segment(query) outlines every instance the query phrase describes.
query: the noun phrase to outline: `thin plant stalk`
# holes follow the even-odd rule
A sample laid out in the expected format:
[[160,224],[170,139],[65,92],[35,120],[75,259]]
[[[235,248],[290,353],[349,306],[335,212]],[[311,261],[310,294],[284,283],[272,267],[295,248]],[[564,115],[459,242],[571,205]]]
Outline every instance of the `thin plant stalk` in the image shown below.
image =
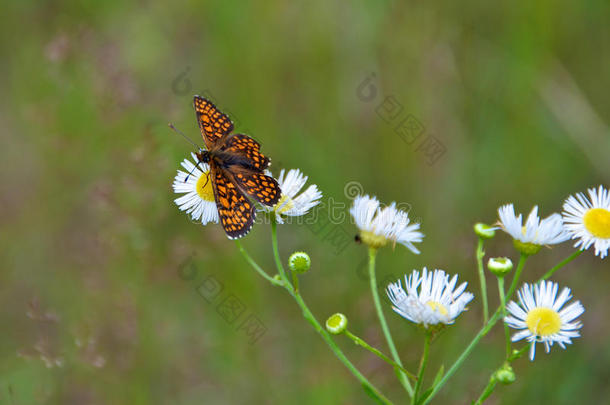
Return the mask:
[[[392,402],[381,393],[349,360],[342,351],[335,343],[330,335],[321,325],[310,310],[300,295],[296,293],[290,283],[285,283],[278,284],[278,281],[270,277],[266,277],[262,274],[268,275],[249,255],[241,245],[238,245],[242,254],[246,260],[257,272],[271,283],[275,285],[279,285],[283,286],[295,300],[301,309],[303,316],[313,327],[327,344],[331,350],[335,355],[363,386],[367,389],[369,393],[377,398],[379,402],[388,405],[392,405]],[[272,237],[274,240],[274,244],[277,248],[277,243],[276,232],[272,232]],[[276,260],[276,264],[281,264],[281,261]],[[280,271],[279,265],[277,270]],[[279,259],[279,254],[276,258]]]
[[[483,403],[493,392],[498,382],[495,377],[492,376],[489,382],[482,392],[481,394],[475,403],[475,405],[479,405]],[[515,360],[519,358],[529,349],[529,344],[517,351],[516,349],[506,360],[506,363],[511,364]]]
[[392,405],[392,402],[383,395],[349,360],[335,342],[327,331],[323,328],[315,317],[311,312],[306,304],[300,295],[290,292],[301,309],[304,317],[314,328],[320,335],[330,348],[335,355],[355,377],[359,380],[362,385],[382,403],[388,405]]
[[[528,345],[512,354],[510,335],[508,325],[504,324],[506,344],[506,361],[509,363],[520,357],[529,347]],[[552,276],[555,272],[579,256],[584,251],[580,250],[577,250],[565,259],[547,271],[538,281],[539,282],[547,279]],[[486,386],[475,404],[482,404],[484,400],[488,398],[494,390],[497,383],[496,378],[491,378],[487,386]],[[506,315],[506,300],[504,296],[504,281],[502,277],[498,277],[498,286],[500,297],[500,308],[502,308],[502,314],[504,318]],[[515,277],[513,281],[513,285],[516,285],[524,260],[522,255]],[[511,295],[514,290],[511,285]]]
[[497,384],[497,380],[493,377],[491,378],[490,378],[489,382],[475,403],[475,405],[481,405],[493,392]]
[[476,253],[477,264],[481,290],[481,294],[483,305],[483,314],[484,324],[488,322],[489,317],[488,300],[487,295],[486,280],[483,263],[483,260],[485,253],[483,249],[484,242],[483,238],[479,238]]
[[519,279],[528,256],[524,254],[521,254],[520,257],[519,262],[510,287],[506,295],[507,300],[511,298],[517,287]]
[[470,354],[479,342],[490,330],[501,317],[502,312],[499,307],[493,315],[492,315],[487,324],[485,324],[449,369],[439,382],[435,385],[423,404],[428,404],[433,398],[453,375]]
[[299,281],[297,273],[295,271],[291,271],[292,275],[292,279],[295,292],[297,295],[299,292]]
[[[504,289],[504,276],[497,276],[500,304],[500,308],[502,308],[502,315],[504,319],[506,316],[506,303]],[[508,325],[504,322],[504,327],[506,346],[506,358],[508,359],[512,352],[510,333]]]
[[418,380],[416,376],[394,361],[377,349],[371,346],[365,341],[347,330],[343,333],[352,340],[356,344],[364,348],[374,354],[380,358],[384,361],[403,372],[410,378],[414,380]]
[[239,250],[242,255],[255,271],[256,271],[264,278],[272,284],[276,286],[283,286],[283,282],[281,282],[268,275],[249,255],[245,250],[239,240],[235,240],[235,244],[236,244]]
[[[399,356],[383,313],[378,293],[375,271],[375,267],[376,249],[371,247],[369,249],[369,281],[374,303],[381,326],[384,335],[393,358],[396,363],[403,367],[401,360]],[[396,373],[399,380],[411,398],[413,396],[413,389],[405,374],[401,371],[397,369]]]
[[274,215],[272,213],[271,220],[272,242],[274,257],[277,269],[281,279],[288,285],[290,285],[290,289],[294,290],[288,279],[279,255],[279,251],[277,239],[277,223]]
[[579,249],[562,261],[555,266],[550,269],[541,277],[539,281],[546,280],[552,276],[555,272],[573,260],[581,254],[584,251]]
[[428,332],[424,344],[424,348],[421,359],[416,383],[413,397],[412,398],[412,404],[416,403],[423,384],[423,379],[428,360],[429,356],[429,350],[432,338],[432,333]]
[[[503,307],[498,307],[494,314],[492,315],[487,324],[484,325],[473,339],[460,355],[447,372],[434,387],[422,405],[428,404],[459,368],[479,342],[502,317],[503,311]],[[516,288],[518,281],[528,256],[522,254],[509,291],[506,295],[506,299],[509,299]]]

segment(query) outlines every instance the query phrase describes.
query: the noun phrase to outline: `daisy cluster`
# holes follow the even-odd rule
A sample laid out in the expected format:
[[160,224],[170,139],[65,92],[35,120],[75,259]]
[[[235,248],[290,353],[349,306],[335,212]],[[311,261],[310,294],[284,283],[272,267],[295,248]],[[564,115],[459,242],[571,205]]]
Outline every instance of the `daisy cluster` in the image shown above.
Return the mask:
[[[575,247],[584,250],[594,247],[595,255],[605,259],[610,248],[610,192],[601,185],[596,189],[589,189],[587,195],[580,193],[568,197],[563,204],[563,214],[555,213],[540,219],[538,206],[534,206],[527,216],[516,212],[513,204],[502,205],[498,210],[498,227],[511,236],[515,247],[525,256],[535,254],[544,246],[549,246],[575,239]],[[542,343],[548,353],[555,343],[564,348],[576,338],[582,325],[577,319],[585,310],[578,300],[570,303],[571,289],[563,288],[560,293],[557,283],[543,280],[536,284],[525,284],[517,293],[517,300],[508,302],[504,321],[508,326],[517,330],[511,341],[526,340],[530,345],[530,359],[534,360],[536,343]],[[415,270],[404,277],[404,284],[399,280],[388,285],[386,291],[394,311],[402,317],[425,328],[434,330],[452,324],[474,298],[473,294],[466,291],[467,283],[458,284],[458,275],[451,276],[443,270],[428,271],[425,267],[421,271]],[[420,230],[420,224],[411,222],[408,212],[399,209],[395,202],[383,206],[375,196],[359,195],[354,200],[350,212],[358,231],[357,240],[367,245],[374,251],[387,245],[402,245],[415,254],[421,253],[415,245],[423,241],[424,235]],[[173,190],[182,196],[175,199],[176,205],[194,220],[204,225],[219,222],[214,186],[210,180],[210,167],[192,154],[192,160],[186,159],[181,163],[183,170],[178,170],[173,183]],[[323,195],[315,184],[305,188],[308,178],[298,168],[287,171],[281,170],[277,179],[282,195],[274,206],[260,206],[258,210],[273,214],[279,223],[283,223],[286,217],[303,216],[319,203]],[[490,261],[493,273],[501,277],[513,267],[506,257],[502,263]],[[489,227],[488,231],[492,238],[495,228]]]
[[[498,226],[512,237],[515,247],[525,256],[535,254],[544,246],[550,246],[576,238],[575,246],[583,250],[594,246],[596,255],[605,258],[610,247],[610,192],[601,186],[597,189],[588,189],[588,197],[580,193],[567,199],[563,206],[564,214],[554,213],[542,220],[539,216],[539,208],[535,206],[524,221],[524,214],[516,214],[513,204],[502,205],[498,210],[499,221]],[[578,318],[584,312],[584,308],[579,301],[568,303],[571,298],[571,291],[565,287],[558,295],[558,285],[550,281],[542,281],[535,285],[525,284],[518,292],[518,300],[508,303],[505,321],[508,326],[518,330],[511,341],[527,340],[530,344],[530,359],[534,360],[536,343],[543,343],[547,352],[555,343],[564,348],[576,338],[582,325]],[[452,324],[473,299],[473,294],[466,291],[467,283],[457,285],[458,275],[450,276],[442,270],[429,271],[425,268],[421,271],[415,270],[404,278],[404,284],[399,280],[388,285],[386,291],[394,311],[404,318],[427,329],[431,330]],[[366,195],[356,197],[350,212],[359,231],[357,239],[375,250],[390,244],[402,244],[414,253],[420,253],[415,244],[424,240],[418,224],[411,224],[407,213],[396,208],[396,203],[384,206],[374,197]],[[502,278],[512,269],[512,264],[508,258],[497,258],[489,261],[493,273]],[[487,227],[489,233],[485,238],[493,237],[494,227]]]
[[[465,290],[468,283],[462,283],[456,288],[458,276],[454,275],[451,279],[443,270],[428,271],[425,267],[421,273],[415,269],[411,275],[405,276],[404,288],[400,280],[389,284],[386,292],[393,305],[393,310],[402,317],[427,329],[444,325],[452,324],[458,315],[465,310],[466,306],[472,299],[473,295]],[[359,229],[358,240],[374,249],[378,249],[389,244],[394,245],[399,243],[417,255],[421,252],[414,244],[422,242],[424,235],[420,230],[420,223],[411,223],[408,213],[398,209],[395,201],[384,207],[378,199],[368,195],[355,197],[350,212],[355,224]]]
[[538,215],[538,206],[533,207],[524,224],[522,214],[516,215],[513,204],[504,205],[498,209],[499,221],[499,226],[512,237],[517,249],[526,254],[536,253],[543,246],[548,246],[561,243],[571,239],[576,241],[574,246],[583,250],[594,247],[596,255],[603,259],[607,256],[610,245],[610,194],[609,190],[600,185],[597,189],[588,189],[588,197],[582,193],[570,196],[563,202],[563,214],[555,213],[541,220]]
[[[177,195],[173,202],[193,221],[204,225],[220,222],[229,240],[245,237],[252,227],[258,211],[271,221],[272,244],[278,273],[273,276],[257,265],[238,241],[237,246],[252,268],[273,285],[286,289],[301,308],[304,316],[314,326],[338,357],[380,402],[387,402],[354,367],[331,339],[329,334],[345,336],[390,364],[410,395],[412,403],[428,403],[451,375],[463,362],[477,343],[500,321],[504,323],[506,350],[503,366],[494,372],[477,404],[489,396],[498,382],[507,384],[516,380],[510,363],[528,351],[532,362],[541,343],[548,354],[555,344],[564,349],[579,337],[583,325],[579,319],[586,310],[580,302],[572,299],[571,290],[547,279],[582,252],[592,247],[596,256],[605,259],[610,248],[610,191],[602,185],[568,197],[563,203],[563,210],[541,218],[537,204],[528,214],[518,213],[511,202],[497,209],[498,221],[493,225],[478,223],[473,227],[478,239],[476,259],[481,292],[483,326],[446,374],[441,369],[430,389],[421,391],[430,346],[439,332],[455,322],[474,298],[463,278],[432,267],[413,270],[384,288],[394,313],[423,330],[426,338],[418,375],[414,375],[404,368],[386,322],[375,274],[375,260],[379,249],[401,245],[414,254],[419,254],[424,237],[420,224],[395,202],[383,204],[374,196],[363,193],[354,197],[349,213],[358,230],[354,240],[368,247],[369,279],[375,308],[393,360],[348,330],[348,319],[343,313],[336,313],[326,320],[326,334],[303,301],[298,279],[312,268],[312,260],[306,252],[298,251],[289,256],[286,273],[279,254],[276,224],[284,224],[292,217],[303,217],[321,202],[322,193],[299,169],[281,170],[276,178],[268,169],[271,160],[260,153],[260,144],[244,134],[230,135],[232,123],[208,100],[195,95],[194,103],[198,119],[208,150],[201,150],[182,161],[171,186]],[[511,236],[514,247],[521,255],[507,292],[503,283],[514,267],[509,257],[492,257],[487,262],[487,271],[497,278],[500,307],[490,316],[487,297],[486,273],[483,263],[485,241],[493,238],[499,229]],[[518,285],[527,259],[541,250],[571,240],[579,250],[548,271],[537,283]],[[512,342],[527,341],[520,350],[513,350]],[[409,378],[416,380],[413,388]],[[510,327],[516,331],[511,337]]]
[[[596,255],[603,259],[607,256],[610,245],[610,192],[601,185],[597,188],[589,189],[587,195],[580,193],[570,196],[564,201],[562,214],[555,213],[543,219],[539,218],[537,205],[533,208],[524,224],[522,214],[516,215],[512,203],[498,208],[499,226],[512,237],[515,247],[525,256],[537,253],[542,247],[561,243],[571,239],[575,241],[574,247],[585,250],[593,246]],[[562,348],[571,343],[572,339],[580,336],[579,329],[583,326],[577,319],[585,310],[579,301],[568,304],[571,297],[570,288],[563,288],[559,294],[557,283],[543,280],[536,284],[525,284],[518,292],[518,300],[509,302],[506,308],[508,313],[504,320],[509,327],[519,331],[512,336],[512,341],[527,340],[530,344],[530,359],[534,360],[536,343],[543,343],[546,353],[556,343]]]

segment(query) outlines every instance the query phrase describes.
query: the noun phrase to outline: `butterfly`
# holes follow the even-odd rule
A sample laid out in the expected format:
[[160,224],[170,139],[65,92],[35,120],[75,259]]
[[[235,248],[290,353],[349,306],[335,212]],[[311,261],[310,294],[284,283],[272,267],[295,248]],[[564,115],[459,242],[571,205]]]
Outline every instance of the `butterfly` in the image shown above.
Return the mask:
[[210,169],[207,180],[211,181],[215,200],[221,223],[229,239],[236,239],[244,236],[251,230],[256,214],[256,208],[249,198],[265,205],[272,206],[279,202],[281,195],[281,188],[275,179],[265,174],[265,170],[271,164],[270,159],[260,152],[260,144],[246,134],[232,134],[233,124],[229,117],[223,113],[210,101],[200,96],[194,95],[194,106],[197,119],[207,150],[200,149],[196,154],[198,161],[209,164]]

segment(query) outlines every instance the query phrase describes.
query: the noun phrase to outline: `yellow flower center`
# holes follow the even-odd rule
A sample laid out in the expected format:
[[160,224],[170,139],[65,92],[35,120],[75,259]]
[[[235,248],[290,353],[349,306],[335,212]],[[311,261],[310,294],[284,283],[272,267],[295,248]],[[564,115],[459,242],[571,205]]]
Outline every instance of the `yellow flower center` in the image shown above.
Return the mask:
[[388,241],[384,236],[378,235],[373,232],[369,231],[361,231],[359,236],[362,242],[367,245],[374,248],[378,248],[382,247],[386,245]]
[[199,178],[196,184],[196,190],[201,199],[205,201],[213,202],[215,201],[211,181],[209,181],[209,172],[204,172]]
[[448,315],[448,311],[446,307],[439,303],[434,301],[429,301],[425,304],[427,305],[434,311],[438,311],[441,315],[446,316]]
[[294,203],[292,199],[286,195],[282,194],[282,195],[279,201],[276,205],[276,207],[279,207],[279,210],[277,210],[277,213],[282,214],[287,211],[293,208],[294,207]]
[[528,328],[534,335],[541,336],[548,336],[559,332],[561,328],[561,319],[558,313],[552,309],[544,307],[539,307],[529,311],[526,320],[526,324]]
[[602,208],[593,208],[586,212],[583,218],[584,226],[590,233],[596,237],[601,238],[610,238],[610,211]]

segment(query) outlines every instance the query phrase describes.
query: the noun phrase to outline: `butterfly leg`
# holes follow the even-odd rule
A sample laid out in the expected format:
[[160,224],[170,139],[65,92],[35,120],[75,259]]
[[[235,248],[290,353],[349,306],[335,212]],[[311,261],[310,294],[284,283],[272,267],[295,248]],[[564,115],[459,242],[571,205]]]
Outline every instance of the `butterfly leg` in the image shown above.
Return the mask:
[[205,188],[207,185],[210,179],[210,173],[209,171],[206,175],[206,181],[202,188]]

